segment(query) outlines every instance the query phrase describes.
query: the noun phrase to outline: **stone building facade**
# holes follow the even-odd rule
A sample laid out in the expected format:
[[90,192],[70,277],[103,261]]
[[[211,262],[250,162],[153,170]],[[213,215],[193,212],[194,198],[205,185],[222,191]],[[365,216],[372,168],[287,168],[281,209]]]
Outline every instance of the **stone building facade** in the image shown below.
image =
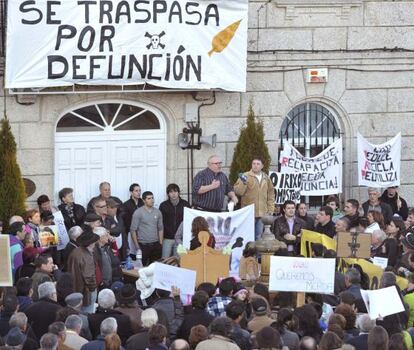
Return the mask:
[[[247,91],[243,93],[219,92],[202,92],[196,93],[175,91],[153,92],[111,92],[107,91],[83,93],[19,95],[8,94],[0,100],[0,109],[6,102],[6,109],[18,146],[18,158],[24,177],[31,179],[36,185],[36,192],[28,199],[31,204],[41,193],[56,194],[56,154],[55,150],[57,121],[70,110],[107,101],[137,104],[156,110],[162,120],[165,136],[165,176],[161,187],[170,182],[177,182],[187,193],[187,152],[177,145],[177,136],[185,126],[183,118],[187,103],[202,103],[196,100],[204,99],[213,104],[200,107],[200,120],[204,135],[217,134],[217,146],[214,150],[204,144],[201,150],[194,150],[194,172],[204,167],[207,157],[213,153],[220,154],[228,171],[239,134],[239,130],[246,117],[249,103],[253,102],[255,112],[264,122],[266,139],[272,157],[273,169],[277,168],[280,134],[284,119],[296,107],[306,103],[321,105],[333,115],[343,139],[344,155],[343,198],[367,199],[366,191],[357,186],[356,168],[356,137],[357,131],[374,143],[382,143],[402,131],[402,177],[401,193],[410,205],[414,204],[413,158],[411,154],[414,144],[414,1],[344,0],[250,0],[249,13]],[[328,68],[328,79],[326,83],[307,83],[308,68]],[[118,179],[127,190],[132,179]],[[158,192],[165,194],[163,188]]]

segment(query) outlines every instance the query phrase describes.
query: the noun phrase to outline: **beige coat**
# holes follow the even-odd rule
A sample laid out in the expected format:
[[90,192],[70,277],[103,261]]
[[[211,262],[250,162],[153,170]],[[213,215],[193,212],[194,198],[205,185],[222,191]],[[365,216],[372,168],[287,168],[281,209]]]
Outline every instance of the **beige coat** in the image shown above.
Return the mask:
[[196,350],[240,350],[239,346],[234,343],[228,338],[222,336],[216,335],[212,335],[211,338],[201,342],[196,346]]
[[247,177],[246,183],[243,183],[239,178],[234,186],[235,194],[241,197],[241,208],[251,204],[255,204],[255,218],[261,217],[269,213],[273,213],[275,205],[274,203],[275,199],[275,194],[273,185],[269,176],[263,172],[261,181],[259,182],[257,178],[252,171],[244,173]]

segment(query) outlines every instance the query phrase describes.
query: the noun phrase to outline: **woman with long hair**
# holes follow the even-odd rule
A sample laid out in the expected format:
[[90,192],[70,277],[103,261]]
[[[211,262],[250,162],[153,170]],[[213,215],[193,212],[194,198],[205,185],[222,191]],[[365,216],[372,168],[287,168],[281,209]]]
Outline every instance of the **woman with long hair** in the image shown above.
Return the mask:
[[214,249],[215,247],[216,242],[214,236],[210,231],[208,223],[205,218],[199,216],[195,218],[194,218],[192,222],[192,229],[191,227],[192,238],[190,242],[190,250],[192,250],[196,249],[201,246],[201,244],[198,239],[198,236],[199,232],[204,231],[208,232],[210,237],[206,245]]

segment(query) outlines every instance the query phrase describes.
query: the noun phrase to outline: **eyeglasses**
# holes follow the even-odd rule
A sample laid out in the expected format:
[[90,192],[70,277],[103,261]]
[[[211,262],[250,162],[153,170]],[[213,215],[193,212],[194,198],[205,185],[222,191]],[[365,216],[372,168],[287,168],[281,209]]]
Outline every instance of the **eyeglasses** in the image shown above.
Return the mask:
[[219,161],[221,162],[214,162],[210,164],[216,165],[220,165],[224,162]]

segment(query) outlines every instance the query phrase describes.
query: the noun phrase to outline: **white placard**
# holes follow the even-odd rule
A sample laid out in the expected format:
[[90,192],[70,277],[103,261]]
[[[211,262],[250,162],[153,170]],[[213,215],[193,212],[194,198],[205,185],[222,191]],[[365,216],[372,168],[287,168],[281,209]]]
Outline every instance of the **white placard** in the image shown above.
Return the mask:
[[64,219],[62,214],[61,211],[57,211],[53,213],[54,220],[53,220],[56,226],[57,226],[58,234],[58,242],[57,249],[59,250],[63,250],[69,242],[70,240],[66,227],[64,223]]
[[314,195],[318,196],[322,195],[337,194],[342,192],[342,139],[340,138],[319,154],[312,158],[305,157],[298,152],[288,141],[285,141],[284,148],[281,153],[279,158],[282,173],[302,173],[302,182],[301,195]]
[[40,88],[62,86],[71,86],[75,84],[104,85],[138,85],[146,83],[165,88],[205,89],[219,88],[231,91],[245,91],[246,85],[248,8],[248,0],[204,1],[180,0],[164,0],[142,1],[131,0],[117,1],[40,0],[32,1],[8,0],[8,8],[6,74],[6,88]]
[[296,203],[300,203],[302,182],[302,173],[283,173],[270,171],[269,175],[275,190],[275,204],[283,204],[287,200],[291,200]]
[[380,267],[381,268],[385,270],[385,269],[388,265],[388,258],[378,257],[373,257],[372,260],[373,264]]
[[361,295],[363,299],[367,309],[369,315],[371,319],[383,318],[383,317],[405,311],[405,309],[397,290],[395,286],[391,286],[389,287],[380,289],[372,290],[361,290]]
[[384,187],[399,186],[401,177],[400,173],[401,153],[401,133],[400,133],[390,140],[382,144],[376,145],[369,143],[363,136],[358,133],[358,184],[361,186]]
[[272,291],[311,292],[315,293],[330,294],[334,292],[335,269],[335,259],[286,257],[272,256],[271,259],[269,282],[269,290]]
[[154,269],[153,282],[152,286],[155,288],[171,291],[171,288],[174,286],[180,289],[181,294],[194,294],[196,281],[196,271],[191,270],[177,267],[165,264],[155,263]]

